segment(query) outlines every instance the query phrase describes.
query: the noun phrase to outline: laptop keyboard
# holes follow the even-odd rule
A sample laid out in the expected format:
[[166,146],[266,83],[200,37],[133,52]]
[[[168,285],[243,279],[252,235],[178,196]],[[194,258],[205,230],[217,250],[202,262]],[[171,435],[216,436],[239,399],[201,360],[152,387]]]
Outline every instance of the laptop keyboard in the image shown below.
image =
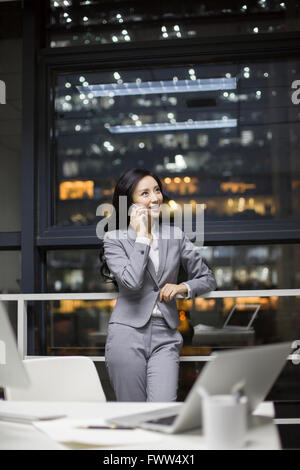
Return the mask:
[[143,412],[130,415],[122,416],[111,418],[107,420],[108,423],[131,426],[132,425],[137,425],[144,422],[151,420],[157,422],[156,419],[168,419],[172,418],[172,422],[177,416],[176,414],[174,419],[174,413],[178,413],[182,406],[183,405],[176,405],[178,406],[171,407],[155,410],[148,412]]
[[150,423],[164,425],[172,425],[175,420],[176,419],[178,415],[176,415],[178,414],[162,418],[152,420],[148,420],[144,423]]

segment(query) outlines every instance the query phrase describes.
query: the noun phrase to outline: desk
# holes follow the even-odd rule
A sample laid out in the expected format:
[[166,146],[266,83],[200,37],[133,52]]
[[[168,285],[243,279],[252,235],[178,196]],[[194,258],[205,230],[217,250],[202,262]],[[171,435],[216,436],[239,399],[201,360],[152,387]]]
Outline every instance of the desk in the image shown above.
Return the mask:
[[[62,413],[67,414],[69,418],[80,419],[109,418],[128,414],[157,409],[167,406],[174,406],[174,403],[132,403],[116,402],[94,403],[72,402],[56,402],[40,403],[23,402],[22,407],[25,412],[27,406],[34,406],[46,408],[48,413]],[[21,450],[32,449],[57,450],[83,448],[83,446],[69,445],[64,445],[51,440],[48,436],[31,425],[0,421],[0,450]],[[272,402],[265,402],[260,405],[255,414],[259,416],[259,425],[249,430],[247,436],[245,450],[268,449],[276,450],[281,448],[279,434],[273,420],[274,410]],[[149,437],[148,442],[123,446],[99,447],[99,449],[138,449],[155,450],[159,449],[186,450],[205,450],[205,440],[199,429],[187,433],[174,435],[159,434],[162,438],[151,443],[152,432],[148,431]],[[126,433],[131,431],[121,431]],[[22,402],[14,402],[17,404]]]

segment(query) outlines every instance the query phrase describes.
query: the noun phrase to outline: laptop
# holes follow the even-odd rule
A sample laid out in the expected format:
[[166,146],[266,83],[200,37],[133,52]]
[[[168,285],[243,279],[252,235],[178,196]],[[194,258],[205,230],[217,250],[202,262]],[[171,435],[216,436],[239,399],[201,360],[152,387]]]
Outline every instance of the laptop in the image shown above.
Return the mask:
[[201,385],[210,395],[221,394],[229,394],[233,392],[238,384],[242,384],[244,392],[248,399],[248,411],[249,417],[256,408],[265,398],[286,363],[287,358],[291,350],[291,342],[272,344],[218,352],[211,355],[214,359],[207,363],[195,382],[184,403],[149,412],[112,418],[106,421],[110,424],[133,426],[156,431],[173,434],[201,427],[202,422],[201,411],[201,399],[197,390]]
[[[10,323],[4,302],[0,301],[0,387],[28,388],[30,385],[30,379],[18,351],[14,332]],[[25,423],[40,420],[57,419],[64,415],[50,414],[46,408],[42,409],[34,404],[30,404],[26,405],[12,401],[0,400],[0,420],[11,421]]]
[[205,334],[204,335],[208,332],[215,332],[213,333],[219,332],[220,334],[228,332],[236,332],[238,333],[250,331],[252,330],[252,325],[256,318],[258,313],[261,306],[260,304],[246,304],[247,308],[253,308],[253,313],[245,325],[232,325],[230,322],[232,321],[233,317],[236,312],[237,304],[235,304],[230,312],[221,328],[216,327],[209,325],[199,324],[194,326],[194,335],[201,334]]

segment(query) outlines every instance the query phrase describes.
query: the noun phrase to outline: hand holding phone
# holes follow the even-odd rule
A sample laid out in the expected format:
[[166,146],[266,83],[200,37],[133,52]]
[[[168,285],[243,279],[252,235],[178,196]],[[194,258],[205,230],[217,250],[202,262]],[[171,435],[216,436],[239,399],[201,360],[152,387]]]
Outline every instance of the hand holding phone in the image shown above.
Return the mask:
[[132,204],[129,209],[130,221],[131,226],[136,230],[138,236],[148,236],[148,212],[145,206],[138,204]]

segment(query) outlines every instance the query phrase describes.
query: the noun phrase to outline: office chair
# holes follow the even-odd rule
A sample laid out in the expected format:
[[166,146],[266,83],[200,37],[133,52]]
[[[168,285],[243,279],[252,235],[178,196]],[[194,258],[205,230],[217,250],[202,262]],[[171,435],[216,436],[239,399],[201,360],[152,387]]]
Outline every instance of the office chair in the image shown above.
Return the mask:
[[7,387],[5,395],[7,400],[22,401],[65,401],[104,402],[106,399],[96,368],[93,362],[90,358],[81,356],[70,356],[66,357],[48,357],[22,360],[29,376],[30,382],[29,388],[21,388]]

